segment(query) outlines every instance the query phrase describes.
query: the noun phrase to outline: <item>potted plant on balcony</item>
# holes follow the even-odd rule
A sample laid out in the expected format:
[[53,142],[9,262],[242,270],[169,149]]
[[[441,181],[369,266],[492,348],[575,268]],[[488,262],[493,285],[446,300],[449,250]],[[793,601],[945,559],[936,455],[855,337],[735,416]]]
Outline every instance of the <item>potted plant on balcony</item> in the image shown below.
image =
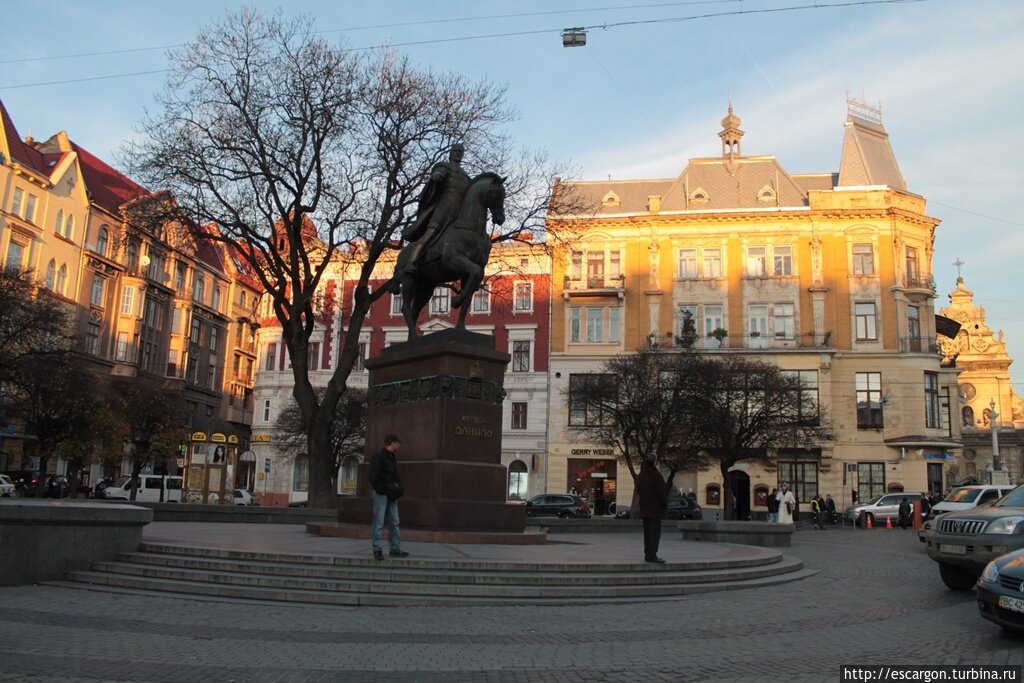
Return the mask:
[[728,336],[728,332],[725,328],[721,327],[717,327],[708,334],[717,340],[720,347],[724,345],[724,339]]
[[676,339],[676,343],[684,348],[689,349],[693,347],[696,337],[696,327],[692,315],[689,311],[684,311],[682,321],[681,333]]

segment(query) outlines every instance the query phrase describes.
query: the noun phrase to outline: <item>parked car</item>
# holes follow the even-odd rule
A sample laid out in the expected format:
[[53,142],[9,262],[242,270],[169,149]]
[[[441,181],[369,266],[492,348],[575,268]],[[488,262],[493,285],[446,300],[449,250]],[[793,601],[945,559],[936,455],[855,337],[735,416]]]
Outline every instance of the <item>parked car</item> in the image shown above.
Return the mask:
[[904,497],[911,506],[921,499],[921,493],[900,492],[880,495],[866,502],[847,508],[845,514],[847,519],[851,524],[866,525],[868,518],[875,527],[880,523],[884,525],[887,518],[891,518],[893,525],[898,521],[898,508]]
[[586,500],[577,495],[569,494],[542,494],[533,497],[526,502],[526,513],[528,517],[588,518],[592,517],[590,507]]
[[8,476],[4,474],[0,474],[0,497],[10,497],[14,495],[16,491],[16,488],[13,480]]
[[953,490],[941,501],[933,506],[928,517],[936,517],[941,514],[974,508],[996,500],[1015,488],[1009,485],[972,485],[957,488]]
[[257,497],[244,487],[239,487],[234,489],[233,496],[235,505],[253,506],[258,505]]
[[1012,491],[989,505],[968,510],[943,514],[934,520],[932,530],[925,538],[929,556],[939,564],[940,576],[947,587],[953,590],[970,590],[988,563],[1009,552],[1024,549],[1024,486],[1019,486]]
[[39,483],[39,477],[31,471],[25,470],[11,470],[3,473],[10,478],[14,484],[16,493],[13,495],[19,495],[33,498],[36,494],[36,489]]
[[64,498],[69,496],[71,492],[71,482],[65,475],[52,475],[47,479],[44,494],[45,497],[56,498]]
[[976,588],[979,612],[982,617],[999,625],[1008,630],[1024,633],[1024,549],[999,556],[986,565],[977,581]]
[[665,518],[672,520],[703,520],[702,510],[696,500],[688,497],[673,497],[668,499],[667,510]]

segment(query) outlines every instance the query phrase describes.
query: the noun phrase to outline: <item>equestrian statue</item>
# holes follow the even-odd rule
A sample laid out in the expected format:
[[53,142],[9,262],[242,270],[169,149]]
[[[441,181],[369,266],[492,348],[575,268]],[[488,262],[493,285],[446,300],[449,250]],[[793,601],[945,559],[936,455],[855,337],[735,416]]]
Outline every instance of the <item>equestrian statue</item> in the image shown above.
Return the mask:
[[420,313],[430,300],[437,286],[459,281],[458,292],[451,304],[460,310],[457,327],[464,330],[471,297],[481,285],[492,243],[487,228],[488,210],[495,225],[504,223],[505,179],[494,172],[485,172],[471,179],[461,167],[464,149],[460,143],[451,147],[449,161],[436,163],[420,196],[416,215],[412,223],[403,230],[403,238],[408,242],[399,253],[390,292],[402,295],[402,313],[408,327],[410,339],[416,335],[416,323]]

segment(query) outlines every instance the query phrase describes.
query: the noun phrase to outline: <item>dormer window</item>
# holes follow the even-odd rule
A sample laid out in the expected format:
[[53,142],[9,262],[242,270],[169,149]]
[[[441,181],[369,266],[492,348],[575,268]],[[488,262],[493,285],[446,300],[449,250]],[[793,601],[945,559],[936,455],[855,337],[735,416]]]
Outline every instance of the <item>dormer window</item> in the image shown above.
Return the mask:
[[605,194],[602,200],[602,204],[606,206],[616,206],[620,205],[621,201],[618,195],[614,191],[610,191]]
[[699,187],[691,193],[690,200],[693,203],[706,203],[709,201],[709,197],[706,191],[702,188]]
[[774,203],[776,199],[776,194],[773,188],[766,185],[759,191],[757,197],[758,201],[769,203]]

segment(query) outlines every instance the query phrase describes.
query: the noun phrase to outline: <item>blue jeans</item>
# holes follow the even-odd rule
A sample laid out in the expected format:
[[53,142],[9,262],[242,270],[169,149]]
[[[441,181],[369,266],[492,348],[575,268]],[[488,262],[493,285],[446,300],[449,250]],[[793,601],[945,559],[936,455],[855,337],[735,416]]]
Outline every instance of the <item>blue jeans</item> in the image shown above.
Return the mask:
[[401,549],[401,544],[399,528],[399,517],[397,500],[393,501],[389,500],[388,496],[373,492],[373,518],[371,532],[372,547],[374,551],[382,550],[380,539],[383,528],[385,513],[388,519],[388,531],[390,550],[396,551]]
[[778,513],[768,513],[767,517],[767,521],[770,523],[777,523],[778,521]]

